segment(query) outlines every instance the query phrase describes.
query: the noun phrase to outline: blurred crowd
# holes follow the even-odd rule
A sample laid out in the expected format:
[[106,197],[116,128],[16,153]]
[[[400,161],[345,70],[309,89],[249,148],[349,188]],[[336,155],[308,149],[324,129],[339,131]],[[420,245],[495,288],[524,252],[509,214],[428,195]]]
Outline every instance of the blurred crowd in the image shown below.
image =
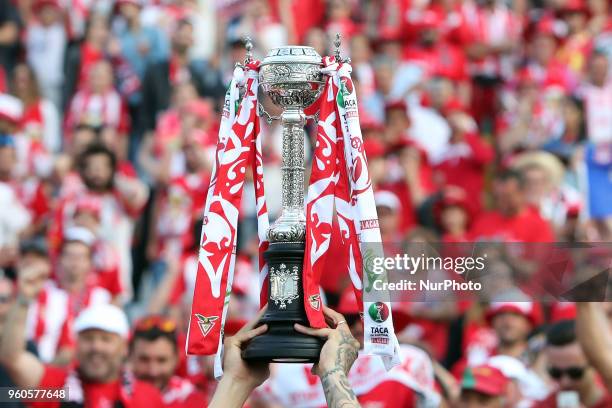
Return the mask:
[[[341,34],[341,55],[351,58],[362,129],[383,240],[396,243],[537,242],[611,242],[612,227],[612,4],[601,0],[0,0],[0,338],[0,384],[55,385],[71,380],[75,360],[80,362],[82,379],[96,382],[119,370],[126,358],[130,373],[160,390],[166,406],[202,406],[213,392],[212,358],[185,357],[183,349],[195,279],[202,213],[212,167],[223,100],[235,64],[245,60],[245,36],[253,38],[255,58],[262,59],[270,48],[291,44],[313,46],[321,56],[333,54],[332,37]],[[576,337],[576,304],[558,301],[543,305],[531,298],[520,302],[417,302],[393,305],[404,362],[395,374],[383,373],[377,359],[361,356],[349,379],[365,407],[411,407],[420,404],[463,404],[470,407],[612,407],[612,399]],[[225,334],[234,333],[258,312],[256,209],[251,176],[247,178],[240,220],[234,285]],[[252,398],[251,407],[321,406],[318,379],[301,365],[282,365]],[[281,124],[264,124],[263,150],[268,207],[272,220],[280,214]],[[320,282],[327,304],[345,315],[357,339],[361,337],[358,310],[344,268],[329,268]],[[26,349],[44,364],[29,383],[19,376],[17,353]],[[493,267],[527,278],[524,263],[511,256],[498,256]],[[93,328],[113,336],[107,344],[85,334]],[[308,124],[307,153],[311,151],[316,125]],[[593,313],[612,315],[611,305],[602,302]],[[22,306],[27,314],[9,312]]]

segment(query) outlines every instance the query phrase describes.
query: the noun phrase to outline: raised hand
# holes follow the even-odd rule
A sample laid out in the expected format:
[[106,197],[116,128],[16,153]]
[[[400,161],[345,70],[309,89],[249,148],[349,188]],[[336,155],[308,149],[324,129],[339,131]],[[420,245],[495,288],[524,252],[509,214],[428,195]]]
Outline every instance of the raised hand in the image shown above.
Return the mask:
[[296,324],[295,328],[298,332],[327,339],[320,353],[319,362],[313,366],[313,373],[320,377],[328,404],[330,408],[342,407],[347,408],[360,406],[355,395],[348,382],[347,375],[358,355],[359,343],[352,335],[343,316],[329,308],[324,307],[323,311],[327,322],[332,328],[315,329]]

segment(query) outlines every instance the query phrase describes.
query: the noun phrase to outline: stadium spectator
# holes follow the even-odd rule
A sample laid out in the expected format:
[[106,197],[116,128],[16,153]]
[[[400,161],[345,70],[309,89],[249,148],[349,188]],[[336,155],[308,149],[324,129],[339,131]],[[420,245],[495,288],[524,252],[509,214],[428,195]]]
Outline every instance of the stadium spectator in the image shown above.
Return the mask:
[[541,317],[539,307],[535,302],[495,302],[490,305],[487,316],[490,320],[499,342],[497,349],[495,354],[511,356],[520,360],[526,358],[528,336],[532,330],[540,324]]
[[127,284],[130,280],[132,266],[130,249],[134,220],[139,214],[147,200],[148,194],[146,187],[137,179],[127,177],[117,172],[117,164],[115,155],[105,147],[98,145],[89,145],[79,158],[78,168],[80,177],[76,178],[66,179],[63,185],[62,199],[55,211],[53,228],[55,237],[61,237],[65,226],[74,215],[75,201],[83,195],[96,195],[101,202],[99,237],[110,245],[119,254],[118,258],[122,285],[127,291],[126,296],[130,293]]
[[506,400],[509,381],[499,369],[489,366],[484,365],[466,369],[461,380],[461,392],[459,408],[503,408],[507,402]]
[[[13,280],[1,273],[0,274],[0,333],[6,332],[6,328],[4,324],[8,313],[15,299],[15,294],[16,290]],[[13,388],[17,386],[15,384],[11,379],[8,372],[0,364],[0,387],[9,387]],[[25,406],[21,402],[15,401],[13,402],[6,402],[2,404],[8,408],[21,408]],[[28,351],[29,351],[36,355],[36,346],[30,341],[28,341],[26,346]]]
[[[0,343],[0,360],[17,386],[23,388],[53,388],[70,387],[69,400],[74,403],[96,406],[106,406],[115,404],[157,407],[164,406],[159,393],[154,386],[134,379],[130,373],[123,370],[123,362],[128,352],[127,337],[129,333],[128,322],[123,310],[111,305],[99,305],[83,310],[75,321],[73,330],[77,333],[76,352],[77,369],[63,368],[45,364],[25,349],[25,329],[28,306],[40,293],[46,280],[46,275],[43,269],[35,267],[19,271],[18,288],[18,296],[7,317],[7,324],[10,330],[4,331]],[[43,406],[60,407],[60,402],[47,403]]]
[[[15,68],[13,74],[13,94],[21,100],[23,107],[23,113],[20,124],[20,132],[26,139],[31,141],[31,149],[42,149],[46,152],[55,154],[60,152],[62,147],[62,137],[60,131],[60,117],[57,106],[49,99],[41,95],[38,81],[35,73],[30,66],[23,64],[18,64]],[[30,157],[28,162],[34,161]]]
[[61,100],[63,80],[63,68],[64,58],[68,37],[64,20],[64,10],[59,0],[34,0],[32,7],[33,14],[26,23],[25,38],[24,39],[28,63],[36,74],[40,88],[40,92],[44,97],[52,102],[56,108],[61,107]]
[[597,372],[589,363],[576,336],[576,323],[572,320],[562,320],[550,327],[546,336],[546,347],[545,351],[548,364],[548,373],[557,388],[547,399],[535,405],[536,408],[556,407],[562,404],[564,399],[572,400],[586,407],[603,408],[612,405],[612,396],[600,382]]
[[598,52],[593,52],[588,62],[588,81],[582,86],[581,93],[584,101],[586,126],[588,140],[596,144],[609,143],[612,141],[612,121],[607,113],[612,107],[612,82],[609,71],[610,64],[608,59],[605,55]]
[[205,395],[199,391],[195,387],[189,380],[174,375],[179,361],[178,354],[182,352],[182,347],[178,345],[177,334],[177,326],[175,322],[167,318],[160,316],[151,315],[143,318],[135,324],[130,343],[130,365],[135,377],[139,380],[151,383],[161,392],[164,406],[177,408],[186,407],[201,407],[206,405],[207,399]]
[[153,26],[143,26],[142,19],[143,2],[139,0],[122,0],[115,2],[114,10],[119,20],[115,32],[120,49],[118,55],[113,56],[119,65],[117,68],[119,92],[125,97],[133,115],[137,114],[138,106],[142,102],[141,85],[147,65],[154,64],[168,57],[168,41],[159,29]]
[[17,8],[11,0],[1,0],[0,5],[0,64],[3,77],[7,76],[12,70],[17,60],[19,51],[20,41],[19,35],[22,22]]
[[92,13],[87,20],[87,26],[83,40],[70,45],[66,51],[66,60],[64,66],[64,92],[62,98],[62,110],[66,110],[76,92],[84,88],[90,76],[90,71],[94,65],[104,59],[108,51],[108,45],[110,36],[107,18],[101,14]]
[[523,175],[515,171],[508,170],[499,174],[494,183],[494,193],[497,210],[483,213],[476,218],[470,232],[471,238],[475,240],[498,240],[502,242],[550,242],[554,236],[550,227],[533,208],[528,206],[525,196],[525,181]]
[[224,90],[220,83],[218,78],[213,78],[212,83],[208,77],[197,65],[192,63],[189,58],[189,51],[193,43],[193,25],[187,20],[181,20],[177,24],[172,35],[170,55],[168,59],[149,65],[146,70],[142,85],[143,99],[142,110],[144,129],[148,131],[155,129],[158,115],[169,106],[173,87],[185,82],[191,82],[195,87],[199,95],[216,98],[224,94]]
[[130,127],[128,114],[125,102],[119,93],[114,89],[114,75],[112,65],[108,62],[103,60],[93,64],[90,68],[86,86],[75,94],[69,106],[64,123],[65,130],[72,129],[79,125],[88,125],[94,127],[112,127],[117,130],[118,137],[125,141]]
[[98,286],[107,290],[117,302],[124,291],[122,285],[119,267],[118,256],[115,248],[99,236],[102,206],[102,202],[97,196],[91,196],[85,195],[78,198],[75,204],[73,220],[72,222],[76,228],[69,229],[64,232],[63,237],[65,239],[70,236],[69,231],[78,231],[77,234],[83,237],[88,244],[91,240],[90,247],[92,254],[92,264],[95,275],[95,281]]
[[[63,365],[68,364],[73,356],[73,346],[67,332],[71,319],[69,312],[67,295],[48,281],[44,288],[32,303],[28,312],[27,331],[27,339],[35,346],[37,356],[43,361]],[[39,239],[23,242],[20,248],[19,260],[16,266],[18,271],[26,269],[41,269],[50,275],[52,268],[51,263],[47,254],[47,248],[43,241]]]
[[441,238],[443,242],[468,242],[467,234],[474,212],[473,208],[474,204],[470,203],[466,191],[460,188],[447,187],[442,191],[442,195],[436,203],[434,209],[436,221],[443,233]]

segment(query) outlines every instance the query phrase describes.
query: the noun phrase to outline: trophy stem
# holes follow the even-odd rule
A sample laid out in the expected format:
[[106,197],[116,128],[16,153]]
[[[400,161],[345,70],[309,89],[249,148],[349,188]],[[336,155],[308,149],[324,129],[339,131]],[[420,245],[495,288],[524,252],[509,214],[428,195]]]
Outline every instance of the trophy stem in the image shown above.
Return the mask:
[[288,108],[283,112],[281,119],[283,128],[282,171],[282,214],[267,233],[270,243],[269,248],[264,254],[269,270],[268,297],[268,309],[259,323],[268,325],[268,332],[253,339],[243,351],[242,356],[245,360],[255,361],[295,363],[317,362],[323,342],[319,338],[297,333],[292,326],[297,322],[308,327],[308,321],[304,307],[303,276],[303,267],[305,239],[304,190],[304,127],[306,120],[303,110],[298,108]]
[[304,191],[304,142],[305,136],[304,127],[307,120],[302,108],[292,107],[287,109],[281,114],[282,132],[282,212],[278,220],[273,224],[268,232],[268,238],[270,242],[304,242],[305,238]]

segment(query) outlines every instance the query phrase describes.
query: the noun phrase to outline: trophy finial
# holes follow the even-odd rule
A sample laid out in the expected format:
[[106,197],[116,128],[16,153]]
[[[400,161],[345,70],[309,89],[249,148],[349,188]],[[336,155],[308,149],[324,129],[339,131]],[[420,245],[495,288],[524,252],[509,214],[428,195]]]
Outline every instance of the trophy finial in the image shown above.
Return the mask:
[[336,33],[334,42],[335,52],[335,57],[337,61],[340,61],[341,60],[340,53],[341,37],[340,33]]
[[253,44],[251,39],[248,35],[244,40],[245,41],[246,55],[245,61],[245,65],[252,61],[252,54]]

